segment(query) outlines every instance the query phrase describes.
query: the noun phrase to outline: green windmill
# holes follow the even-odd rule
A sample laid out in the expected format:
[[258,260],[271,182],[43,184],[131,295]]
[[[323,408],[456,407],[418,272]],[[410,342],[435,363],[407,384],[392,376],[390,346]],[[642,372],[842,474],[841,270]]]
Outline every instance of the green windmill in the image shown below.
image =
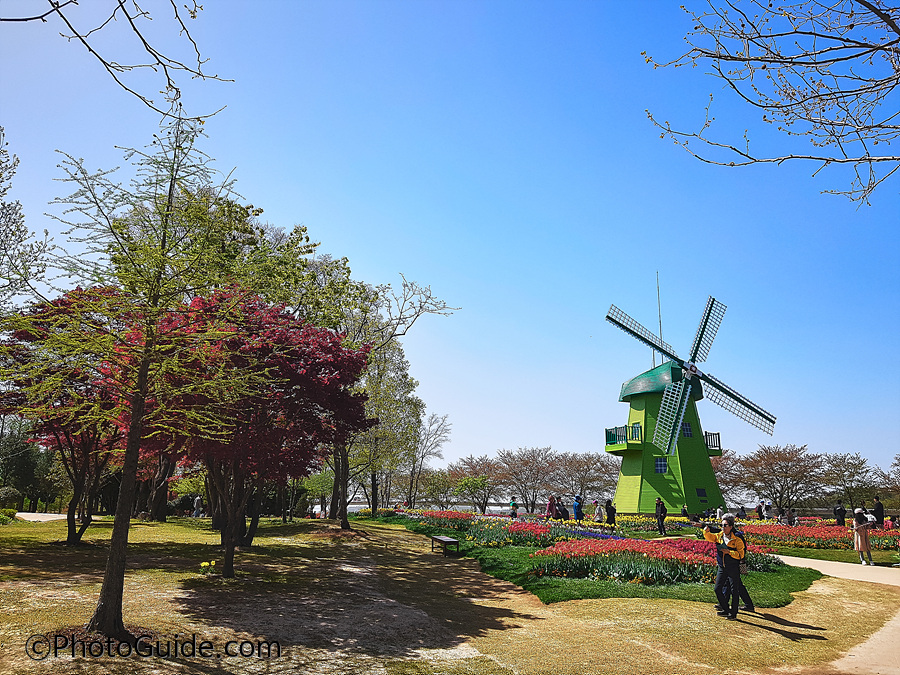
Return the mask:
[[710,296],[687,360],[680,358],[672,347],[614,305],[609,310],[606,319],[641,342],[668,358],[667,362],[641,374],[623,384],[619,400],[630,405],[628,425],[606,430],[606,451],[623,457],[614,501],[618,510],[624,513],[653,513],[656,496],[661,497],[670,512],[678,512],[684,503],[691,514],[724,504],[709,458],[722,455],[719,433],[702,432],[695,402],[705,397],[770,435],[774,431],[775,417],[708,373],[701,372],[696,365],[705,361],[727,307]]

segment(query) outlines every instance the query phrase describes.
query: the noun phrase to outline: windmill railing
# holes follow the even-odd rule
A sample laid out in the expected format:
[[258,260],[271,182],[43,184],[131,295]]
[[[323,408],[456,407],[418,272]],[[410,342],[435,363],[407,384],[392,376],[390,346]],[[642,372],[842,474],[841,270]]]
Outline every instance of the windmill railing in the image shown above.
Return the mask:
[[721,445],[720,434],[717,432],[704,432],[704,436],[706,445],[708,450],[721,452]]
[[639,443],[643,442],[642,428],[640,424],[633,424],[635,425],[622,426],[611,428],[606,428],[606,445],[626,444],[630,442]]

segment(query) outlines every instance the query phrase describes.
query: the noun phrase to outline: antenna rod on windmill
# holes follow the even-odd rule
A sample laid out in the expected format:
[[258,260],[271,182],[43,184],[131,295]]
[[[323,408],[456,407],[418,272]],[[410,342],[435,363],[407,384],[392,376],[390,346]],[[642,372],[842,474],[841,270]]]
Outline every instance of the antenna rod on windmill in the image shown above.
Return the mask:
[[[659,337],[661,341],[662,339],[661,309],[660,293],[659,282],[659,274],[657,269],[656,275],[657,285],[658,313],[659,325]],[[655,356],[654,358],[654,367],[655,365]]]

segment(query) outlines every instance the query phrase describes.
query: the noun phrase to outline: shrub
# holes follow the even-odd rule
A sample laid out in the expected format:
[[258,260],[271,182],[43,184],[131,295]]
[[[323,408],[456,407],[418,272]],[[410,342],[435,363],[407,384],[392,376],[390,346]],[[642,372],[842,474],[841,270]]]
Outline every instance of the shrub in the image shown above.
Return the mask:
[[17,513],[16,509],[10,508],[4,508],[0,509],[0,513],[10,519],[10,520],[14,519]]
[[17,504],[22,494],[18,490],[11,486],[5,486],[0,488],[0,507],[7,507]]

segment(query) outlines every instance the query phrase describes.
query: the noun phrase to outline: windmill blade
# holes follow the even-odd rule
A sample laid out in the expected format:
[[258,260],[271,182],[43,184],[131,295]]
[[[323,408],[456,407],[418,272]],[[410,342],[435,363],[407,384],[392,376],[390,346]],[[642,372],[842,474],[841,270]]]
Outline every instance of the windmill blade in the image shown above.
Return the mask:
[[691,385],[687,379],[667,385],[664,392],[658,415],[652,443],[668,455],[674,454],[678,436],[681,428],[691,389]]
[[701,374],[701,380],[709,385],[705,390],[706,398],[770,435],[773,434],[776,417],[760,407],[708,373]]
[[727,307],[709,295],[707,304],[692,346],[690,351],[689,362],[698,363],[705,361],[723,318]]
[[611,305],[610,309],[606,317],[607,320],[645,344],[655,350],[672,360],[678,362],[680,366],[684,362],[677,355],[672,347],[614,305]]

